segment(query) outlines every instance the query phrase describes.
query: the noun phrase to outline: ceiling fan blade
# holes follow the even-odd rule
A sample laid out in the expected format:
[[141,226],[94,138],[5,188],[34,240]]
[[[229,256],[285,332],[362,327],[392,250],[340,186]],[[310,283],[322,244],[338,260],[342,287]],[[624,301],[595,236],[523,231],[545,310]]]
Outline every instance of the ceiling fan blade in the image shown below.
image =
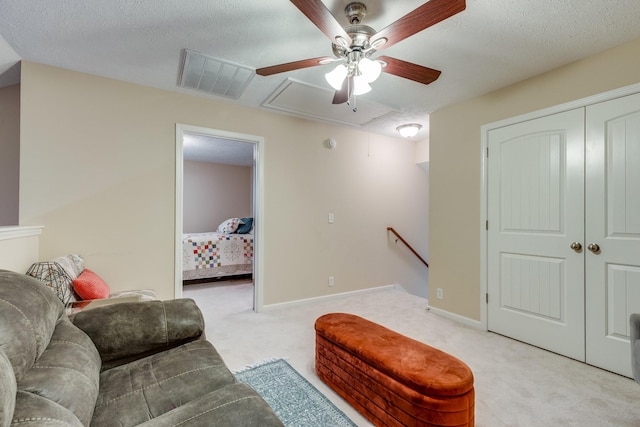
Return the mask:
[[353,77],[348,77],[344,79],[342,86],[340,90],[335,92],[332,104],[340,104],[344,103],[348,101],[353,90]]
[[335,58],[327,57],[317,57],[319,58],[314,58],[285,63],[267,67],[257,69],[255,74],[266,76],[299,69],[307,68],[320,65],[323,65],[323,61],[328,61],[333,62]]
[[342,38],[347,42],[348,47],[352,41],[350,37],[323,3],[319,0],[290,0],[294,5],[311,21],[334,43],[343,45],[337,40],[338,36]]
[[376,41],[383,38],[387,39],[386,43],[379,47],[378,50],[387,48],[421,31],[446,19],[466,9],[465,0],[431,0],[416,9],[383,29],[371,37],[371,44],[374,45]]
[[422,84],[429,84],[438,79],[441,73],[441,71],[433,69],[387,56],[382,56],[375,59],[384,61],[387,65],[382,68],[382,71],[391,74],[418,82]]

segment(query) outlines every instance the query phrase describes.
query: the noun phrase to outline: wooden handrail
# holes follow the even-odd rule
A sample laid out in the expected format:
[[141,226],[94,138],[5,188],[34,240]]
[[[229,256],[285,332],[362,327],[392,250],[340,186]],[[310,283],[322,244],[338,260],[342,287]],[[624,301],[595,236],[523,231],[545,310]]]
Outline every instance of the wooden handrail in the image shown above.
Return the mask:
[[387,231],[391,231],[397,237],[396,242],[396,244],[398,239],[408,247],[415,256],[419,258],[422,263],[428,268],[429,264],[407,243],[398,233],[393,227],[387,227]]

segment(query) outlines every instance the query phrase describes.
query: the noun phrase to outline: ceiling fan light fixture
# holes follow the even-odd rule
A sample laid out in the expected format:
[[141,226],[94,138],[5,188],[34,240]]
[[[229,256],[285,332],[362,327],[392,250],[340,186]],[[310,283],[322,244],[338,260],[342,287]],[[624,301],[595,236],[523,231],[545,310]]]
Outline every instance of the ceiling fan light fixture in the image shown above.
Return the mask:
[[358,68],[362,76],[368,84],[376,80],[381,74],[382,66],[379,62],[372,60],[368,58],[362,58],[358,64]]
[[325,74],[325,78],[328,83],[336,90],[340,90],[342,86],[343,80],[347,77],[348,71],[347,67],[343,64],[339,64],[335,69],[330,72]]
[[409,123],[411,124],[407,124],[399,126],[395,129],[400,133],[400,135],[405,138],[410,138],[416,135],[422,127],[422,125],[415,123]]
[[372,89],[365,78],[362,76],[357,76],[353,79],[354,83],[353,94],[356,95],[360,95],[368,93]]

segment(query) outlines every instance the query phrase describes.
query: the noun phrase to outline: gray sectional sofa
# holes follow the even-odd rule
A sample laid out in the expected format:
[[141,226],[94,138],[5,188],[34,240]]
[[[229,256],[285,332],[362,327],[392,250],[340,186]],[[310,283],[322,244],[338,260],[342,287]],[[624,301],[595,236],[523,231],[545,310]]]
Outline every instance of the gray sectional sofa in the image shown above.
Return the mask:
[[249,387],[237,382],[212,344],[204,338],[204,324],[201,312],[192,300],[186,299],[115,304],[83,311],[69,317],[64,312],[64,306],[52,291],[34,278],[0,269],[0,426],[136,426],[284,426],[262,398]]

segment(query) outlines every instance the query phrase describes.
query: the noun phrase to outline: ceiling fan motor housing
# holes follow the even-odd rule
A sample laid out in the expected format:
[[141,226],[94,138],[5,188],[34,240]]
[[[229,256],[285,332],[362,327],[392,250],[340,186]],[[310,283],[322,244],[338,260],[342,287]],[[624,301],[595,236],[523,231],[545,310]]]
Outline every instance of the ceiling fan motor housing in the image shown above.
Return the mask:
[[366,54],[367,57],[375,51],[375,49],[371,49],[370,38],[377,33],[373,28],[366,25],[358,24],[345,27],[345,30],[352,40],[352,42],[348,48],[342,46],[335,43],[332,44],[332,49],[337,58],[343,58],[347,57],[350,51],[360,51]]
[[356,24],[361,23],[367,12],[366,7],[363,3],[358,2],[354,2],[348,4],[345,8],[345,13],[347,17],[350,24]]

